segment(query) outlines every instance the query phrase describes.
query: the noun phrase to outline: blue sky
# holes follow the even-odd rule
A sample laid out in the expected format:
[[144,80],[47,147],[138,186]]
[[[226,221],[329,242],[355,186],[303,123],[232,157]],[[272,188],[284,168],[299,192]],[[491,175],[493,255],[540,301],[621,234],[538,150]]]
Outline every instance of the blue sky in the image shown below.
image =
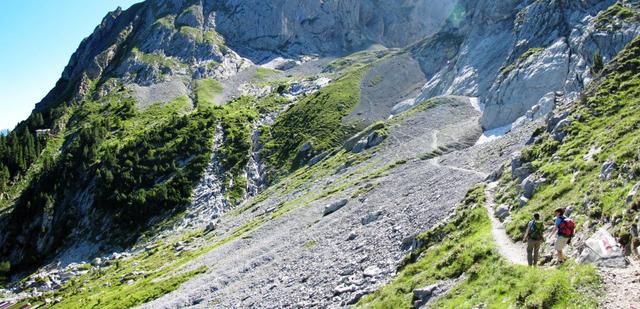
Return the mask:
[[60,76],[70,57],[84,38],[90,35],[106,14],[120,6],[125,9],[142,0],[0,0],[0,129],[12,129],[20,121],[26,119],[37,102],[39,102],[54,85]]

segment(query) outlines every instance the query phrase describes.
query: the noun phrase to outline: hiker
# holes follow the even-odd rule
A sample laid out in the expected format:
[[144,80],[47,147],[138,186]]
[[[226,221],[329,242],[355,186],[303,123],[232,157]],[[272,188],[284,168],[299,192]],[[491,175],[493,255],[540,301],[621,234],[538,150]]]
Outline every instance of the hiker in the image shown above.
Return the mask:
[[528,222],[526,230],[523,241],[527,243],[527,260],[529,266],[537,266],[537,262],[538,260],[540,247],[544,240],[544,224],[540,220],[540,213],[534,213],[532,220]]
[[565,212],[563,208],[557,208],[554,212],[556,218],[555,221],[555,230],[557,237],[555,242],[554,247],[556,251],[558,263],[565,262],[566,258],[563,252],[564,249],[570,241],[574,234],[575,227],[575,223],[570,219],[565,217],[564,214]]

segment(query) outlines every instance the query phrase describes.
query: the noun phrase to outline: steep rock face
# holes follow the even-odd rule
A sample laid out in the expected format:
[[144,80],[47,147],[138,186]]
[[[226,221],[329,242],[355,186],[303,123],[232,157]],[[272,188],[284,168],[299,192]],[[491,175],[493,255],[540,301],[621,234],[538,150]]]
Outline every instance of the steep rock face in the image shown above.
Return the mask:
[[[638,23],[620,21],[615,32],[598,25],[597,16],[616,1],[568,1],[550,0],[545,1],[462,1],[456,9],[458,18],[451,18],[441,33],[417,45],[413,50],[414,55],[420,60],[429,80],[420,98],[424,99],[441,94],[453,94],[479,97],[486,108],[481,122],[485,129],[492,129],[510,124],[526,114],[532,108],[537,109],[541,99],[551,92],[561,92],[574,99],[590,80],[594,55],[599,51],[605,61],[609,60],[640,32]],[[629,8],[634,5],[625,3]]]
[[96,86],[100,95],[105,95],[120,84],[134,83],[145,86],[168,81],[174,76],[185,76],[198,79],[207,77],[226,78],[247,67],[252,62],[260,62],[282,55],[290,57],[312,54],[322,55],[343,53],[376,44],[392,47],[404,46],[436,31],[444,23],[454,3],[448,0],[420,1],[416,0],[392,1],[307,1],[281,0],[268,2],[253,0],[162,0],[138,4],[125,11],[119,9],[108,14],[92,35],[83,41],[78,50],[72,57],[55,88],[38,105],[36,110],[43,110],[51,105],[73,100],[79,101]]
[[223,10],[218,13],[218,30],[235,45],[259,51],[277,51],[294,54],[307,53],[328,53],[352,49],[376,43],[391,47],[400,47],[416,41],[433,32],[444,22],[453,6],[453,1],[434,0],[430,1],[405,0],[401,1],[354,1],[310,1],[280,0],[267,2],[258,0],[229,0],[222,3]]

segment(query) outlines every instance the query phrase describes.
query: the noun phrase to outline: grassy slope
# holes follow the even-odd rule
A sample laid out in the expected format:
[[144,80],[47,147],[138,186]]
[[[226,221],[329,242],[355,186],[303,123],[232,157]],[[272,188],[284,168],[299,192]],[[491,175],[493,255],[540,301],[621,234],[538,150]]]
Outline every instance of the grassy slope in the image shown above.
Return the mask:
[[199,105],[205,104],[211,106],[215,105],[217,102],[215,101],[217,96],[223,93],[223,88],[222,84],[218,81],[214,79],[203,79],[195,81],[195,94]]
[[[639,7],[637,2],[633,4],[634,10],[628,6],[623,5],[619,2],[617,2],[612,5],[606,10],[600,13],[596,16],[595,23],[597,29],[607,31],[605,30],[614,31],[620,28],[621,23],[629,23],[640,22],[640,14],[635,10]],[[628,2],[633,3],[632,1]]]
[[[579,102],[572,112],[573,123],[567,129],[568,135],[562,143],[555,142],[547,133],[542,133],[540,142],[525,149],[522,153],[524,161],[531,161],[536,169],[549,180],[547,185],[539,188],[526,207],[517,209],[513,213],[514,222],[508,225],[508,231],[515,239],[520,236],[530,213],[537,211],[542,213],[547,220],[551,220],[553,208],[570,206],[574,208],[574,218],[580,228],[594,227],[606,222],[615,222],[620,219],[620,223],[615,226],[615,236],[628,238],[627,215],[630,205],[626,204],[626,195],[634,184],[640,181],[640,62],[640,39],[636,38],[605,70],[602,74],[604,78],[593,83],[584,99]],[[519,186],[507,176],[502,179],[503,193],[498,199],[499,203],[515,204]],[[599,178],[602,165],[607,160],[615,161],[618,166],[610,180],[603,180]],[[584,156],[593,148],[602,148],[601,152],[594,156],[594,161],[585,161]]]
[[359,306],[371,308],[412,308],[413,290],[446,280],[456,279],[465,274],[459,283],[450,292],[433,304],[433,308],[471,308],[482,303],[490,308],[526,307],[531,308],[592,308],[596,306],[595,296],[599,288],[599,280],[593,267],[567,264],[557,269],[538,269],[511,265],[504,261],[494,249],[489,218],[483,206],[484,200],[484,186],[479,186],[468,194],[452,219],[418,236],[422,246],[405,259],[405,263],[393,281],[360,301]]
[[308,158],[303,158],[298,155],[302,145],[308,142],[312,144],[314,154],[331,149],[339,145],[350,135],[357,132],[357,129],[343,125],[342,121],[344,117],[350,113],[360,101],[360,82],[366,72],[366,68],[361,68],[346,74],[318,92],[310,95],[303,99],[281,115],[271,127],[264,136],[264,150],[265,158],[271,167],[277,167],[279,174],[296,169],[304,164]]

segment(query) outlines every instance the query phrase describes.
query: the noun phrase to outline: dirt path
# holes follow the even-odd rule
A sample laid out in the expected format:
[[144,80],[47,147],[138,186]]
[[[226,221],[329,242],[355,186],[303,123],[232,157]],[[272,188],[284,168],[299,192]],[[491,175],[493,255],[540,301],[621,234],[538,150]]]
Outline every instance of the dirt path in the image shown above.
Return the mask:
[[528,265],[526,258],[526,249],[524,243],[514,243],[507,234],[504,226],[494,215],[495,203],[494,198],[497,182],[493,182],[488,184],[485,190],[486,200],[485,206],[489,214],[492,225],[492,233],[498,252],[511,263],[519,265]]
[[632,261],[628,268],[600,268],[598,272],[603,281],[606,295],[600,304],[600,308],[609,309],[640,309],[640,263],[637,261]]

